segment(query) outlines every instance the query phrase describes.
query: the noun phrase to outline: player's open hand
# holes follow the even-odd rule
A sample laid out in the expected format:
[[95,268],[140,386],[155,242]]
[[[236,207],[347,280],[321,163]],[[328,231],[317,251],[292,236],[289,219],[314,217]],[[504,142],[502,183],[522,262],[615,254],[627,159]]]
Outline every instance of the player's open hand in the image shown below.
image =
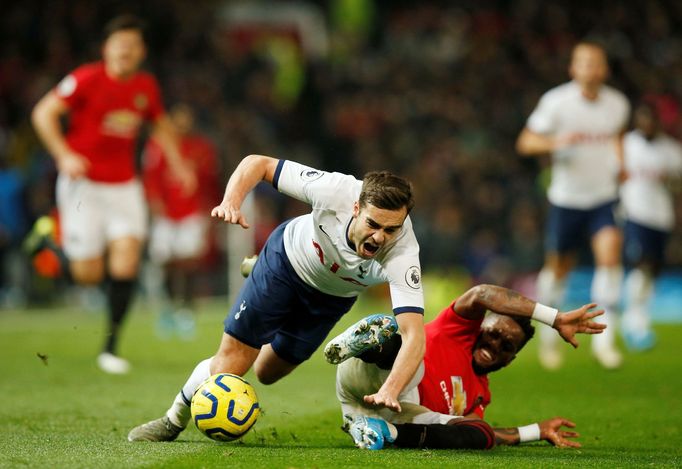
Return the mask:
[[566,448],[566,447],[575,448],[580,448],[581,444],[568,438],[579,438],[579,433],[568,430],[563,430],[562,427],[575,428],[576,424],[571,421],[558,416],[553,418],[539,423],[540,431],[540,439],[548,442],[557,447]]
[[576,333],[593,334],[601,334],[607,325],[593,321],[594,318],[604,314],[604,310],[589,311],[598,306],[594,303],[584,305],[578,309],[564,313],[559,313],[556,318],[553,326],[565,341],[577,348],[579,344],[575,337]]
[[223,201],[221,204],[213,208],[211,212],[212,217],[221,219],[228,223],[234,224],[238,224],[246,229],[250,226],[240,209],[240,208],[228,202]]
[[81,154],[71,151],[59,155],[56,159],[57,166],[59,172],[66,175],[72,179],[78,179],[85,176],[90,166],[89,160]]
[[377,393],[369,395],[364,396],[364,401],[365,403],[379,407],[385,407],[396,412],[401,412],[401,407],[396,397],[390,395],[386,392],[380,389]]

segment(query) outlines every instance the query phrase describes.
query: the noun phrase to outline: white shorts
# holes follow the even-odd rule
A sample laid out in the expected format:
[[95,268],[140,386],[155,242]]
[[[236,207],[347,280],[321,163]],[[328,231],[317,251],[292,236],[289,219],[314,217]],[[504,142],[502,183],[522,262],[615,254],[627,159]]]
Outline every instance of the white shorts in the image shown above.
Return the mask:
[[424,366],[422,361],[415,375],[398,397],[402,409],[400,413],[384,408],[379,408],[368,405],[364,402],[363,397],[377,392],[383,384],[391,371],[381,369],[374,364],[368,364],[357,358],[352,358],[337,366],[336,387],[336,393],[341,405],[344,418],[352,418],[357,415],[381,418],[392,423],[418,423],[422,424],[445,423],[459,417],[433,412],[419,404],[418,385],[424,374]]
[[136,179],[122,183],[104,183],[94,182],[84,178],[73,179],[60,174],[57,180],[57,204],[60,218],[63,248],[68,258],[74,260],[92,259],[103,255],[110,241],[130,237],[145,240],[147,227],[147,209],[142,184]]
[[203,255],[206,251],[208,244],[208,233],[209,225],[206,217],[198,214],[189,216],[179,221],[163,217],[157,217],[153,220],[150,234],[149,247],[149,254],[152,261],[158,264],[163,264],[171,260],[194,259]]

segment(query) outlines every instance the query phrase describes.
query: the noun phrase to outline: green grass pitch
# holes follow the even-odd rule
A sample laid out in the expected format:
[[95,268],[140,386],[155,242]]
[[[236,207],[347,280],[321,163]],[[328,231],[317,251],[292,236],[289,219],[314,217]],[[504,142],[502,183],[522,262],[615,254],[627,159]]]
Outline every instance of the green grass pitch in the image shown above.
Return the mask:
[[[211,355],[218,343],[226,301],[202,304],[196,340],[160,340],[153,334],[155,315],[141,305],[129,317],[122,343],[122,355],[130,359],[135,369],[127,376],[108,376],[96,369],[94,358],[102,339],[103,315],[64,309],[20,311],[0,311],[0,426],[0,467],[108,467],[350,468],[393,467],[682,467],[682,430],[681,325],[657,326],[660,345],[649,353],[628,356],[623,370],[605,373],[590,359],[588,341],[583,336],[581,348],[573,352],[566,344],[567,364],[559,373],[544,372],[535,361],[535,344],[531,342],[511,367],[491,375],[493,400],[486,417],[493,425],[516,426],[560,414],[577,422],[583,448],[579,450],[560,450],[541,442],[514,448],[497,448],[488,452],[440,450],[387,450],[376,452],[358,450],[339,428],[341,420],[334,394],[334,367],[324,362],[320,351],[282,382],[267,387],[255,382],[251,374],[246,376],[256,387],[264,413],[252,431],[239,442],[217,443],[202,436],[192,425],[175,443],[128,443],[125,438],[130,428],[163,413],[197,361]],[[377,306],[363,302],[341,321],[334,334],[365,314],[377,311]]]

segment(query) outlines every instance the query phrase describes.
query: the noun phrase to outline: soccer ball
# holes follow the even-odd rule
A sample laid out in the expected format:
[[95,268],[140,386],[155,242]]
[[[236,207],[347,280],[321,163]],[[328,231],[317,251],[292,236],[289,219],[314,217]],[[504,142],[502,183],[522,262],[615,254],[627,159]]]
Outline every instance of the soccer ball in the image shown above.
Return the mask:
[[255,423],[260,413],[260,408],[254,388],[242,378],[236,375],[224,373],[213,375],[201,384],[194,395],[191,402],[191,416],[198,429],[208,437],[218,441],[231,441],[242,437]]

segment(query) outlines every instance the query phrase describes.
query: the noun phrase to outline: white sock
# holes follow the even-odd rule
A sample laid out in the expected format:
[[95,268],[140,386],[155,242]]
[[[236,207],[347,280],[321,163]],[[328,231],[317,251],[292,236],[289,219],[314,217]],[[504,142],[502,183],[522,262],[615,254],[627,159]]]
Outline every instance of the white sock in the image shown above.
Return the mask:
[[398,431],[396,427],[391,423],[387,421],[386,422],[392,441],[395,441],[398,435]]
[[650,317],[648,307],[649,302],[653,292],[653,278],[648,271],[634,267],[627,276],[625,283],[626,309],[623,316],[623,328],[629,332],[637,334],[649,331],[650,327]]
[[[556,307],[560,306],[564,298],[566,283],[565,279],[557,279],[552,269],[547,268],[543,268],[538,275],[536,289],[537,301],[548,306]],[[539,331],[540,346],[553,346],[557,344],[559,340],[559,336],[553,328],[544,324],[537,324]]]
[[607,328],[603,333],[594,335],[592,339],[592,346],[593,350],[597,350],[614,347],[617,323],[617,311],[621,293],[621,285],[623,273],[622,267],[618,266],[612,267],[602,267],[595,268],[591,289],[592,300],[600,308],[604,308],[605,314],[595,319],[595,321],[606,324]]
[[190,419],[190,405],[192,397],[203,381],[210,377],[210,368],[211,357],[199,363],[195,368],[180,392],[177,395],[172,405],[168,410],[166,414],[169,419],[173,424],[182,428],[186,427]]

